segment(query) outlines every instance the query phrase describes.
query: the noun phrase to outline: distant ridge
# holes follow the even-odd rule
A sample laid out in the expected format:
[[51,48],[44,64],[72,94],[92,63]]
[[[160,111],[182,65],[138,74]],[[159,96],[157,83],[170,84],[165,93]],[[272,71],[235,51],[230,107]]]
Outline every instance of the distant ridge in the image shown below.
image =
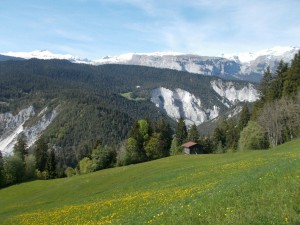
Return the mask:
[[30,52],[12,52],[2,53],[2,55],[27,59],[33,58],[44,59],[61,59],[68,60],[73,63],[79,63],[95,65],[112,64],[136,65],[160,68],[171,69],[180,71],[184,71],[209,76],[217,76],[226,79],[237,79],[257,82],[261,79],[265,70],[269,66],[271,70],[275,70],[278,64],[281,59],[287,62],[291,61],[300,48],[298,47],[287,47],[277,46],[273,48],[261,50],[256,52],[240,53],[228,54],[223,54],[219,56],[202,56],[194,54],[190,54],[175,52],[164,52],[142,53],[128,53],[117,56],[107,56],[99,59],[93,60],[82,58],[68,54],[56,54],[46,50],[38,50]]

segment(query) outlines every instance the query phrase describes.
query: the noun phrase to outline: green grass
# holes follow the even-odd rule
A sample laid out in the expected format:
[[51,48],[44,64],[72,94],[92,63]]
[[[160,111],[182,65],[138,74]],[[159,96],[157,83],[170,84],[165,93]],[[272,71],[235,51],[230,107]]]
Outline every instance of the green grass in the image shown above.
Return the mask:
[[129,100],[134,101],[144,101],[147,99],[138,97],[136,98],[132,98],[132,92],[128,92],[126,93],[121,93],[120,95],[124,97]]
[[243,152],[212,155],[184,155],[170,157],[141,164],[109,169],[85,175],[68,178],[45,181],[35,181],[13,186],[0,190],[0,223],[5,224],[215,224],[300,224],[300,140],[295,140],[271,150],[259,151],[247,151]]

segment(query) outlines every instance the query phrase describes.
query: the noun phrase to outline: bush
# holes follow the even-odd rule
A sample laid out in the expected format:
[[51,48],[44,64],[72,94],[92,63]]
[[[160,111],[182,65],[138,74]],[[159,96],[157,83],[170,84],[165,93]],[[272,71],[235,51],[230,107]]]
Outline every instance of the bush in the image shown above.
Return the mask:
[[92,160],[95,167],[95,170],[99,170],[107,168],[112,166],[114,162],[115,156],[115,155],[112,149],[106,146],[104,147],[98,146],[96,149],[92,150]]
[[265,137],[264,136],[261,126],[257,123],[253,121],[249,121],[247,126],[243,129],[240,135],[239,144],[239,150],[248,150],[263,149],[268,148],[268,144]]
[[178,144],[177,138],[175,136],[172,141],[170,150],[170,154],[173,155],[183,154],[183,147],[179,145]]
[[76,175],[76,171],[71,167],[67,167],[65,171],[65,175],[68,177],[72,177],[72,176]]
[[49,175],[47,171],[42,171],[42,172],[37,169],[36,170],[36,175],[37,179],[43,180],[47,180]]
[[24,164],[22,159],[18,156],[9,156],[5,158],[4,165],[4,169],[6,177],[6,182],[8,185],[16,183],[23,181],[24,177]]
[[149,140],[146,145],[145,147],[145,151],[148,158],[149,159],[151,160],[161,158],[164,156],[164,152],[163,151],[161,143],[160,145],[159,134],[155,133]]
[[92,160],[87,157],[83,158],[79,163],[79,169],[81,174],[85,174],[90,173],[94,171],[95,171],[95,166],[92,161]]

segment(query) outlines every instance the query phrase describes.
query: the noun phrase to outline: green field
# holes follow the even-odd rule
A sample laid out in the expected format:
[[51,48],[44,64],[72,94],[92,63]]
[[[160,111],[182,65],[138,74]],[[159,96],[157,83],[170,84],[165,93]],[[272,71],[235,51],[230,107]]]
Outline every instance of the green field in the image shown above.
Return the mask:
[[133,98],[132,97],[132,92],[128,92],[124,93],[119,94],[129,100],[134,101],[143,101],[147,99],[143,98],[139,98],[141,97]]
[[68,178],[45,181],[36,181],[25,183],[0,190],[0,224],[7,224],[214,224],[300,224],[300,140],[296,140],[270,150],[208,155],[187,155],[175,156],[140,164],[103,170],[95,173]]

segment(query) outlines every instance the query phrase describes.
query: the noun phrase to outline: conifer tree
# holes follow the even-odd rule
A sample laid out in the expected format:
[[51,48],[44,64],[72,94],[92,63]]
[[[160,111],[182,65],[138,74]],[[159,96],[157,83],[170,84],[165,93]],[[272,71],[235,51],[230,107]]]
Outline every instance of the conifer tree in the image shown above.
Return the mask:
[[28,151],[26,142],[25,137],[26,136],[22,136],[18,138],[17,142],[14,146],[13,153],[14,151],[14,154],[22,159],[23,162],[24,160],[26,155],[28,155]]
[[4,169],[3,158],[1,150],[0,152],[0,187],[4,186],[5,182],[5,178]]
[[161,146],[161,148],[163,152],[163,156],[167,156],[170,154],[170,150],[172,139],[172,131],[170,125],[164,121],[165,120],[161,117],[158,121],[155,127],[155,131],[158,135],[159,133],[159,142]]
[[284,82],[283,92],[283,96],[288,97],[295,97],[298,93],[300,89],[300,50],[296,55],[295,53],[294,59],[293,59],[290,67],[286,75],[286,78]]
[[199,137],[199,131],[198,133],[197,126],[194,124],[193,124],[188,132],[188,140],[191,141],[196,142],[197,144]]
[[272,79],[272,74],[270,70],[270,67],[268,66],[266,71],[265,71],[262,79],[260,83],[259,89],[260,95],[262,101],[267,101],[269,97],[269,89]]
[[276,70],[269,88],[269,99],[270,101],[274,101],[276,99],[280,99],[282,96],[284,84],[284,82],[286,79],[288,68],[288,64],[281,60]]
[[36,147],[34,153],[36,160],[36,168],[40,171],[44,171],[46,166],[47,159],[47,155],[48,147],[47,143],[44,137],[42,136],[37,140]]
[[184,119],[182,118],[180,118],[177,123],[175,133],[177,141],[177,143],[179,146],[183,144],[186,140],[187,136],[187,130]]
[[238,130],[241,131],[242,131],[243,128],[247,126],[247,124],[250,119],[250,114],[249,109],[247,104],[244,104],[242,109],[240,115],[238,126]]
[[56,167],[57,161],[56,163],[55,153],[53,149],[52,148],[48,155],[45,167],[45,171],[47,172],[47,177],[48,179],[52,179],[56,178],[57,174],[56,171]]

